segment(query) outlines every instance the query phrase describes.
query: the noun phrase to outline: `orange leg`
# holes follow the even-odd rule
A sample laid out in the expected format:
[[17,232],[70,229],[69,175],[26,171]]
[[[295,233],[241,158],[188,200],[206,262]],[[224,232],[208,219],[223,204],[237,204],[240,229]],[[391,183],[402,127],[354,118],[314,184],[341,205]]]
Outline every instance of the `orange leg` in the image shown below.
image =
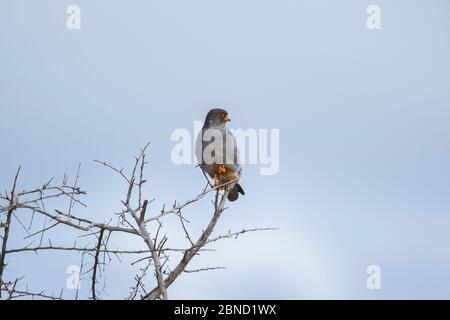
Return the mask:
[[[226,172],[224,165],[220,165],[217,170],[217,172],[214,176],[214,187],[216,187],[220,185],[221,184],[219,180],[219,175],[220,175]],[[220,188],[219,186],[219,190],[224,190],[225,188],[225,186],[221,186]]]
[[217,174],[214,175],[214,179],[213,183],[214,187],[217,187],[219,184],[219,182]]

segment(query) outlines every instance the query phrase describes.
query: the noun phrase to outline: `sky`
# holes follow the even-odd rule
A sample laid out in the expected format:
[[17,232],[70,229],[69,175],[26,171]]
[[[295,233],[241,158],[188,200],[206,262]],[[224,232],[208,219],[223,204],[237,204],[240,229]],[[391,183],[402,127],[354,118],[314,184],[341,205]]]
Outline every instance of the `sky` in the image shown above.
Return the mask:
[[[191,198],[201,191],[205,181],[195,164],[174,165],[171,158],[171,134],[181,127],[193,132],[194,121],[202,121],[211,107],[223,107],[231,116],[230,128],[280,130],[279,169],[275,175],[260,175],[261,164],[245,164],[241,183],[247,194],[228,206],[213,235],[254,227],[278,227],[276,231],[252,233],[215,243],[214,250],[196,257],[190,267],[223,266],[227,269],[182,275],[168,290],[170,299],[450,299],[450,270],[450,150],[449,146],[450,128],[450,3],[444,0],[302,1],[232,0],[112,1],[0,0],[0,189],[9,189],[18,166],[23,165],[18,188],[25,189],[44,184],[51,176],[60,182],[66,172],[72,181],[81,162],[79,185],[89,193],[84,198],[89,208],[75,207],[79,215],[98,221],[114,215],[120,207],[126,187],[118,177],[91,160],[105,160],[129,170],[140,147],[151,141],[148,157],[146,197],[154,199],[149,212],[157,213],[164,204]],[[75,293],[66,287],[67,266],[80,264],[80,254],[56,253],[8,255],[8,275],[25,274],[30,289],[58,292],[62,288],[69,299]],[[127,297],[136,268],[127,261],[112,261],[105,269],[106,286],[101,298],[120,299]],[[189,227],[198,234],[212,214],[210,197],[187,208],[183,214],[192,220]],[[69,30],[66,26],[68,5],[78,5],[81,10],[81,30]],[[366,24],[368,5],[380,6],[381,30],[369,30]],[[381,289],[369,290],[367,267],[374,265],[380,268]],[[65,228],[47,235],[59,243],[72,244],[77,235]],[[173,217],[166,224],[170,241],[182,241],[183,236]],[[116,241],[123,248],[143,247],[138,240],[126,238]],[[16,223],[11,248],[26,243]],[[82,280],[81,298],[89,298],[89,279]]]

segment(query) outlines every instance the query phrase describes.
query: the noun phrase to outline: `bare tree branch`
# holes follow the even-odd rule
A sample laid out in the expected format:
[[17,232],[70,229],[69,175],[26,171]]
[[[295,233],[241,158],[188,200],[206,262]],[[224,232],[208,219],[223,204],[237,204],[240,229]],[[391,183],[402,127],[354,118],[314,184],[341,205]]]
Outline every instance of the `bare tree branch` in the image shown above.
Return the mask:
[[[5,261],[7,245],[12,218],[13,213],[15,209],[16,209],[14,205],[15,201],[15,191],[18,178],[21,169],[20,165],[15,176],[12,189],[10,195],[10,199],[9,208],[7,214],[3,237],[1,253],[0,258],[0,287],[3,283],[3,274],[5,266],[6,266]],[[1,290],[0,291],[0,298],[2,297]]]
[[[224,209],[227,197],[229,192],[234,185],[232,184],[226,189],[219,202],[218,201],[219,191],[216,192],[216,197],[214,214],[207,227],[203,232],[191,250],[186,251],[181,260],[175,268],[165,280],[165,287],[168,288],[178,277],[186,268],[186,267],[192,259],[198,252],[199,249],[204,246],[212,232],[218,221]],[[160,288],[156,287],[148,294],[143,299],[149,300],[153,300],[157,298],[161,293]]]
[[[2,291],[8,299],[26,298],[53,299],[62,299],[63,292],[58,296],[39,291],[35,292],[23,287],[21,277],[11,281],[5,281],[6,255],[47,252],[69,252],[81,254],[80,276],[90,274],[90,287],[87,292],[93,300],[97,300],[104,289],[97,287],[100,281],[105,282],[105,267],[115,257],[121,263],[124,255],[137,255],[130,261],[131,267],[140,269],[135,273],[134,281],[127,299],[136,299],[139,294],[141,299],[168,299],[168,289],[181,274],[216,270],[226,268],[220,266],[195,269],[186,269],[193,258],[201,252],[212,251],[208,246],[221,239],[236,238],[242,234],[255,231],[274,230],[274,228],[254,228],[231,232],[215,237],[211,237],[225,207],[229,190],[238,182],[239,178],[219,186],[213,186],[206,175],[207,184],[199,194],[183,202],[175,201],[169,209],[162,208],[159,212],[150,214],[150,204],[153,200],[148,201],[144,189],[145,183],[144,170],[147,163],[146,158],[147,143],[135,158],[129,175],[123,168],[119,169],[107,162],[94,161],[118,174],[125,184],[124,197],[118,210],[112,213],[112,218],[107,218],[102,221],[96,221],[92,217],[99,216],[92,213],[86,218],[75,212],[77,208],[87,208],[81,197],[87,194],[78,187],[81,163],[78,166],[73,185],[68,185],[66,174],[61,185],[52,184],[53,178],[40,187],[16,192],[16,188],[20,167],[17,171],[11,192],[0,193],[0,215],[7,218],[0,222],[0,227],[3,231],[0,261],[0,299]],[[214,196],[214,211],[206,226],[195,242],[187,227],[188,217],[183,211],[193,203],[203,200],[210,194]],[[167,216],[174,214],[178,218],[180,231],[184,233],[187,240],[184,244],[177,247],[168,247],[168,236],[166,231]],[[144,241],[145,247],[132,249],[122,248],[111,248],[110,239],[119,236],[130,236],[140,237]],[[63,227],[78,233],[81,245],[75,241],[70,244],[53,245],[51,235]],[[12,220],[17,220],[18,224],[13,223],[15,228],[23,228],[25,234],[23,240],[29,239],[30,243],[15,245],[8,250]],[[91,267],[84,271],[85,257],[93,260]],[[66,200],[64,212],[55,207],[54,203],[61,205],[62,200]],[[80,287],[76,286],[75,300],[79,298]],[[42,245],[45,232],[48,244]],[[174,260],[180,256],[171,253],[180,252],[181,260]],[[152,268],[154,278],[150,277]],[[148,292],[146,287],[154,289]],[[29,213],[28,218],[22,215]]]
[[99,262],[99,256],[102,243],[103,236],[105,229],[101,229],[98,238],[98,242],[95,253],[95,257],[93,269],[92,281],[91,285],[92,297],[93,300],[97,300],[95,287],[97,282],[97,269]]

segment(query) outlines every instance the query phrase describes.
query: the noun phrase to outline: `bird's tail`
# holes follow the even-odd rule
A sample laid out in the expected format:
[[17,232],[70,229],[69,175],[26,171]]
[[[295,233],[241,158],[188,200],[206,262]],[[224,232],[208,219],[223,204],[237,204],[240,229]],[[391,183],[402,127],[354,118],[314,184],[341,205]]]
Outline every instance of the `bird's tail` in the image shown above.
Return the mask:
[[232,202],[237,200],[239,196],[239,193],[243,195],[245,195],[245,193],[243,189],[240,185],[241,184],[236,183],[230,191],[228,195],[227,199]]

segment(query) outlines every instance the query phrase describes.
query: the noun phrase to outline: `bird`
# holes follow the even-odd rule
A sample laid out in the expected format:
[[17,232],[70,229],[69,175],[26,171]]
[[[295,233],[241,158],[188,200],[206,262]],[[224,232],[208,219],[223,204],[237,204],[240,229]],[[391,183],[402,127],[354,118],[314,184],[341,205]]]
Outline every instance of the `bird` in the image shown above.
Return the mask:
[[[214,181],[214,187],[222,190],[226,189],[223,185],[232,181],[240,178],[242,171],[239,161],[239,152],[235,142],[235,138],[232,132],[226,128],[226,123],[232,120],[226,110],[218,108],[213,108],[207,114],[203,126],[197,137],[195,151],[196,156],[199,167],[211,177]],[[246,195],[240,184],[236,182],[229,191],[227,198],[230,201],[238,200],[239,194]]]

